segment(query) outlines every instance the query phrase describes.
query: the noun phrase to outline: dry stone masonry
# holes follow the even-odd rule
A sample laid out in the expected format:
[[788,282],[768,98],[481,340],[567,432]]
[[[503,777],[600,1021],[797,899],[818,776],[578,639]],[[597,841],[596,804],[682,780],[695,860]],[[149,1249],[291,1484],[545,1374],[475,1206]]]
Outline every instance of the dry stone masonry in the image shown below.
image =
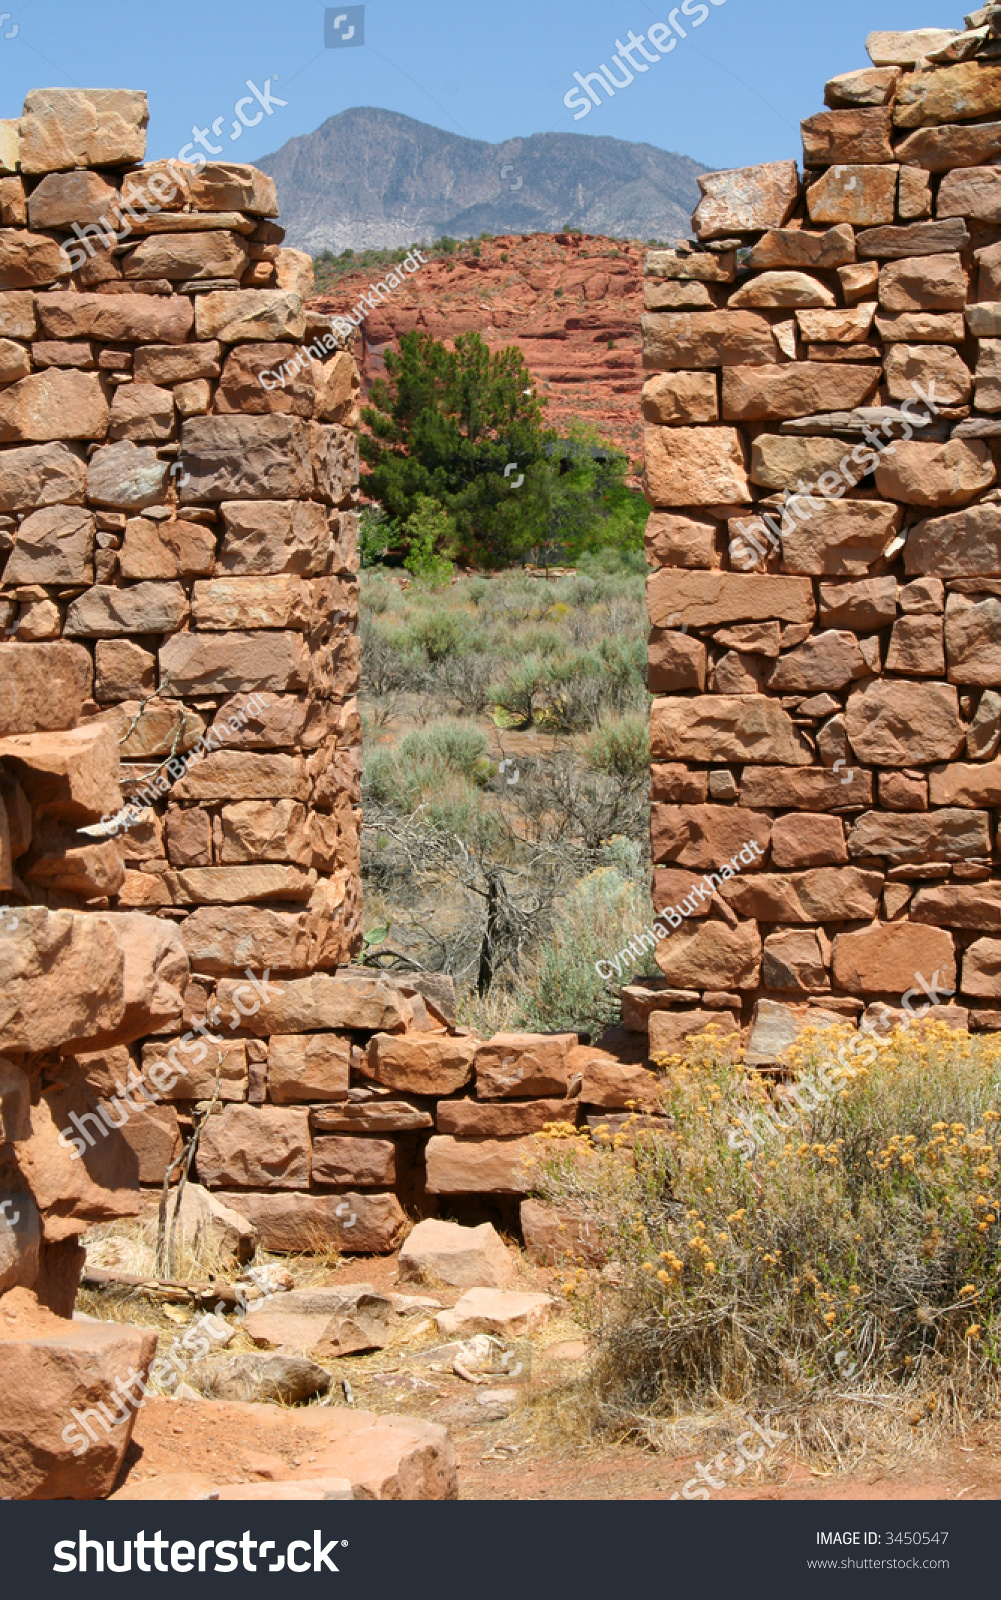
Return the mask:
[[[657,947],[663,981],[626,990],[623,1019],[666,1052],[712,1019],[728,1030],[751,1023],[751,1060],[770,1061],[810,1008],[850,1018],[907,1004],[954,1001],[946,1014],[960,1027],[1001,1028],[1001,877],[995,840],[1001,793],[1001,165],[1001,5],[969,16],[966,29],[871,34],[871,67],[830,79],[825,110],[803,122],[803,175],[792,160],[703,176],[692,242],[648,253],[643,320],[647,488],[652,729],[652,832],[657,910],[688,900],[690,914]],[[752,838],[766,854],[735,873],[733,855]],[[691,884],[710,872],[712,898],[692,898]]]

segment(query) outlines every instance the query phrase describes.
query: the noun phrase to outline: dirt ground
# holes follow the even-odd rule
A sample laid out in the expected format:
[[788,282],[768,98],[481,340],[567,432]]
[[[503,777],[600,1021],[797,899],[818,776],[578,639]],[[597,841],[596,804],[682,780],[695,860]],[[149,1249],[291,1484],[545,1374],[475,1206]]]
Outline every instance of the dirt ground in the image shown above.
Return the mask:
[[[588,1346],[567,1301],[559,1297],[547,1328],[496,1352],[481,1384],[472,1384],[453,1372],[450,1359],[436,1359],[435,1350],[443,1341],[428,1314],[404,1318],[388,1349],[324,1363],[334,1372],[333,1402],[384,1414],[417,1417],[447,1426],[456,1444],[460,1500],[669,1500],[695,1477],[699,1456],[724,1486],[709,1490],[712,1499],[787,1500],[991,1500],[1001,1498],[1001,1423],[983,1424],[936,1442],[914,1430],[875,1426],[862,1463],[807,1460],[797,1453],[794,1433],[764,1452],[764,1458],[735,1482],[733,1462],[713,1469],[713,1458],[744,1425],[735,1411],[733,1430],[695,1420],[705,1445],[683,1454],[628,1444],[601,1443],[566,1420],[584,1412]],[[180,1402],[154,1399],[139,1413],[119,1487],[127,1491],[177,1473],[205,1472],[217,1481],[263,1481],[307,1475],[315,1438],[298,1437],[292,1412],[278,1448],[273,1430],[260,1440],[232,1425],[211,1401]],[[460,1290],[398,1282],[397,1258],[346,1259],[324,1275],[328,1283],[367,1282],[381,1291],[423,1295],[447,1307],[459,1297]],[[557,1273],[529,1266],[522,1256],[516,1288],[559,1292]],[[130,1304],[127,1320],[158,1320],[154,1311],[145,1319],[139,1302]],[[242,1333],[229,1350],[253,1348]],[[125,1321],[124,1306],[114,1314]]]

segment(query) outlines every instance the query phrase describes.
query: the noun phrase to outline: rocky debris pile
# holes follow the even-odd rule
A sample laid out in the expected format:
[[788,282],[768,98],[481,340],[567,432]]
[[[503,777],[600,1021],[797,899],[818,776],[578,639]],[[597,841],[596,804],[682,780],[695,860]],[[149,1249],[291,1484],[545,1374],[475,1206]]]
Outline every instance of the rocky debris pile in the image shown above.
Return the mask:
[[[624,996],[625,1026],[649,1034],[653,1054],[671,1054],[712,1021],[726,1034],[754,1020],[753,1056],[767,1062],[811,1007],[853,1022],[869,1007],[939,1005],[957,994],[948,1019],[977,1030],[1001,1027],[1000,881],[994,834],[1001,797],[1001,658],[997,650],[1001,590],[1001,166],[1001,8],[989,5],[967,18],[967,29],[872,34],[869,68],[830,79],[825,110],[803,122],[803,178],[792,161],[702,176],[694,244],[648,253],[643,316],[648,530],[653,779],[652,831],[657,909],[671,907],[671,932],[657,947],[663,983],[633,985]],[[752,839],[764,854],[744,871],[733,862]]]

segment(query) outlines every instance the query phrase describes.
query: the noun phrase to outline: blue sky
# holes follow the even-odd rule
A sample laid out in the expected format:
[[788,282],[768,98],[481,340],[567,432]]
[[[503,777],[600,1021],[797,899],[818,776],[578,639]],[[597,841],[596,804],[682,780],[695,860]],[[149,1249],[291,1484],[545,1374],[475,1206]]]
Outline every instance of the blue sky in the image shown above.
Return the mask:
[[[801,155],[797,122],[822,107],[823,82],[834,73],[867,65],[863,41],[870,30],[927,26],[962,27],[962,11],[892,0],[717,0],[703,25],[648,71],[577,123],[562,102],[576,70],[585,75],[610,58],[616,41],[666,19],[672,6],[656,0],[367,0],[363,48],[324,49],[322,0],[56,0],[0,0],[12,9],[0,23],[0,117],[17,116],[28,88],[58,86],[146,88],[151,110],[148,158],[172,155],[221,115],[222,159],[252,161],[352,105],[389,108],[452,131],[492,142],[537,132],[566,131],[644,141],[722,167]],[[232,141],[233,109],[249,77],[261,88],[271,76],[273,93],[289,102]]]

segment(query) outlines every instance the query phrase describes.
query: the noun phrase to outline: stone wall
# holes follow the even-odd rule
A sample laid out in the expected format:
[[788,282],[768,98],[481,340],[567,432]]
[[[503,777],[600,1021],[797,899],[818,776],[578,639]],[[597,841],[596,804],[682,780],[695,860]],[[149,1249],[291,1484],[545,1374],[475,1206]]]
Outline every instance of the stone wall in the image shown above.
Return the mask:
[[653,1006],[663,1049],[713,1016],[726,1028],[753,1022],[750,1059],[768,1061],[807,1005],[848,1016],[925,1002],[924,987],[957,991],[950,1019],[978,1030],[1001,1027],[1001,879],[995,837],[1001,794],[1001,486],[1001,165],[1001,76],[1001,8],[989,6],[966,35],[943,30],[869,36],[870,68],[831,79],[823,112],[803,122],[804,173],[791,161],[703,176],[692,242],[648,253],[643,324],[645,445],[649,579],[654,899],[670,927],[656,952],[664,983],[626,1001],[643,1026]]

